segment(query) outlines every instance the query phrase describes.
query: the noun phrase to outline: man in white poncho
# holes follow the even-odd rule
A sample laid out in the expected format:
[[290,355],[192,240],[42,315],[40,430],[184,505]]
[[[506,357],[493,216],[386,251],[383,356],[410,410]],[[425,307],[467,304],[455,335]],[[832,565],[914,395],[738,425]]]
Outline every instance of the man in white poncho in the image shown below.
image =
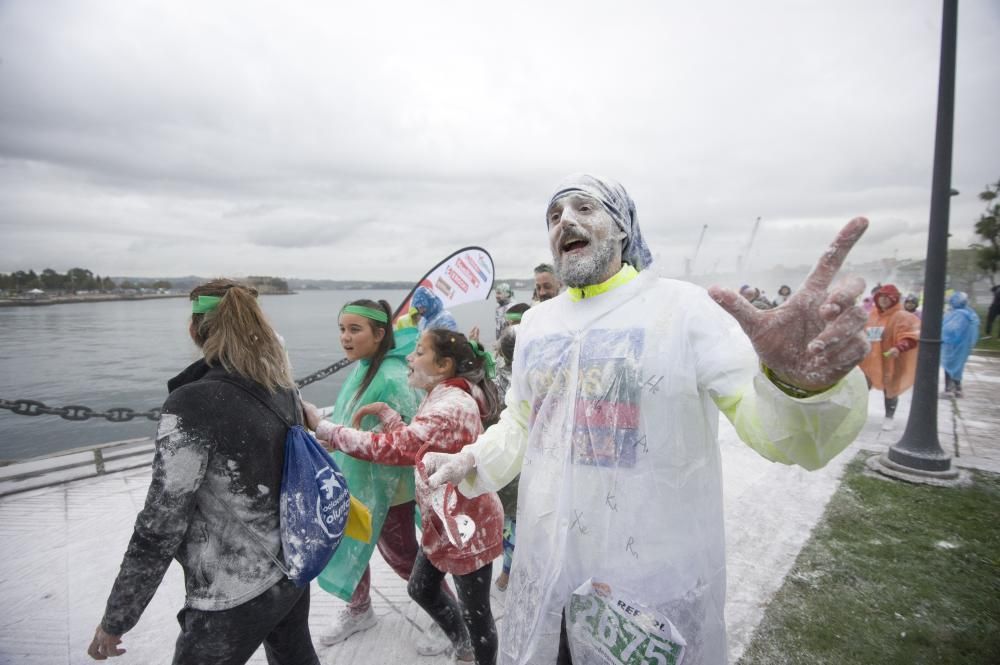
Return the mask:
[[827,290],[847,253],[868,225],[863,217],[845,226],[799,291],[780,307],[762,312],[732,291],[658,278],[646,269],[652,260],[639,229],[634,203],[620,184],[591,176],[574,176],[557,188],[547,210],[549,238],[557,273],[569,290],[527,311],[519,329],[512,380],[501,421],[459,454],[424,457],[434,483],[454,482],[468,497],[501,488],[520,471],[517,548],[509,585],[499,663],[523,665],[614,663],[724,665],[727,653],[724,618],[725,568],[721,466],[717,440],[719,410],[733,422],[742,440],[770,460],[816,470],[852,442],[866,419],[867,388],[857,365],[869,349],[862,332],[866,316],[853,302],[865,287],[857,277]]

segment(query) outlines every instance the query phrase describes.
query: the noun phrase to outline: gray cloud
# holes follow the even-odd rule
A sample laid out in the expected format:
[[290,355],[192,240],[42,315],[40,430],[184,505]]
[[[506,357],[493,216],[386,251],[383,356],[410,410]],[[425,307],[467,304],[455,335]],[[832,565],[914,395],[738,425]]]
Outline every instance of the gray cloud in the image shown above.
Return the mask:
[[[849,2],[822,5],[776,0],[744,5],[714,0],[690,6],[655,2],[630,3],[609,14],[601,3],[526,3],[505,11],[439,2],[344,7],[337,3],[291,2],[279,11],[266,3],[118,3],[13,0],[0,4],[0,228],[0,271],[49,265],[61,270],[87,261],[95,272],[121,274],[272,274],[336,278],[407,279],[461,244],[486,246],[503,276],[526,274],[549,253],[541,216],[551,187],[569,172],[592,171],[620,179],[633,195],[661,273],[680,274],[705,223],[710,225],[695,268],[731,264],[745,250],[754,218],[763,218],[750,258],[755,265],[808,263],[850,217],[868,214],[873,226],[851,257],[859,261],[924,253],[935,115],[940,8],[934,4]],[[1000,7],[987,0],[969,0],[961,11],[953,184],[964,193],[952,201],[952,246],[966,245],[981,207],[974,194],[996,178],[1000,132],[993,118],[1000,101],[995,45],[1000,27]]]
[[346,220],[326,219],[299,219],[277,218],[266,220],[248,233],[248,237],[253,244],[265,247],[289,249],[330,246],[349,241],[365,229],[367,225],[375,223],[375,219],[371,217]]

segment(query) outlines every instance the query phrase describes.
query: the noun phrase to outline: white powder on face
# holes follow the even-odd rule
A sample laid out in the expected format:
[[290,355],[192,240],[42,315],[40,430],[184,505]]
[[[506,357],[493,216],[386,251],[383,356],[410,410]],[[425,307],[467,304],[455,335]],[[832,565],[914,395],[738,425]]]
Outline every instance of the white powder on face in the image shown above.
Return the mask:
[[409,375],[408,380],[408,384],[413,387],[429,391],[436,383],[437,379],[428,374],[422,370],[414,368]]
[[561,253],[554,257],[555,268],[558,275],[565,284],[574,287],[579,287],[599,283],[607,272],[614,256],[615,247],[622,241],[611,236],[600,239],[595,238],[593,233],[590,240],[591,244],[582,255],[563,256]]

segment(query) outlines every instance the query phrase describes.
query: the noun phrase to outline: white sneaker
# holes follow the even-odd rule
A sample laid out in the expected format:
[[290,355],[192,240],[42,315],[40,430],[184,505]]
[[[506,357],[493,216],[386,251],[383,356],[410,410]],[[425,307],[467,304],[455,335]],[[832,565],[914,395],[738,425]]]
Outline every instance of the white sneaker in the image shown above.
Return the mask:
[[335,645],[345,640],[352,635],[369,629],[376,624],[377,618],[370,606],[366,612],[359,614],[353,614],[349,609],[345,608],[334,619],[331,629],[321,636],[320,643],[325,646]]
[[892,431],[895,426],[893,417],[886,417],[883,422],[881,427],[882,431]]
[[429,628],[424,631],[418,638],[416,642],[416,650],[419,655],[424,656],[436,656],[451,650],[452,646],[451,642],[436,622],[432,622]]

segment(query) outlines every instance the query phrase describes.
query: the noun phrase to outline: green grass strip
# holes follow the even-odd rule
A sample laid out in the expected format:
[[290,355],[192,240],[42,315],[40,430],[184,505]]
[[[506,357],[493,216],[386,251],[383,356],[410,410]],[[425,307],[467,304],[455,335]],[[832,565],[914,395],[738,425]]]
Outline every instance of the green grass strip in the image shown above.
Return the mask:
[[865,473],[863,463],[870,453],[861,453],[849,464],[842,483],[786,580],[770,604],[739,665],[835,665],[1000,664],[1000,475],[973,472],[973,485],[959,488],[940,488],[887,480]]
[[[983,349],[996,351],[1000,351],[1000,338],[991,336],[989,339],[981,339],[988,334],[985,329],[987,321],[988,306],[980,306],[975,309],[980,318],[980,336],[981,338],[974,348],[979,349]],[[994,322],[994,334],[997,329],[997,324]]]

